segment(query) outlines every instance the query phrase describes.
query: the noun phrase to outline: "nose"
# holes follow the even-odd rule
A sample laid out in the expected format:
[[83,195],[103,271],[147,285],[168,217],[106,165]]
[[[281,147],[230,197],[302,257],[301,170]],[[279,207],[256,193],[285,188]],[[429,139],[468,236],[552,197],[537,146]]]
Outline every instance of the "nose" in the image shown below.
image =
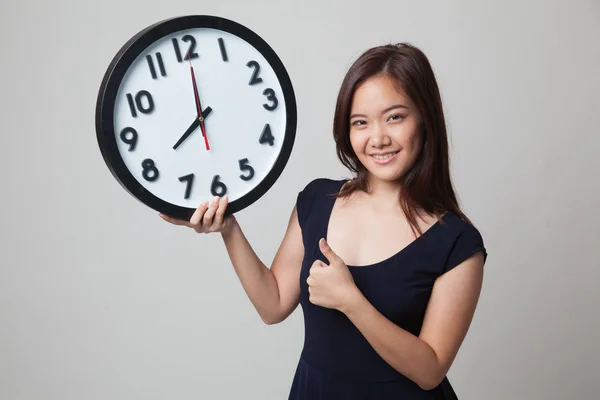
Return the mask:
[[391,139],[385,130],[378,126],[375,126],[372,131],[369,140],[370,145],[375,148],[382,148],[391,144]]

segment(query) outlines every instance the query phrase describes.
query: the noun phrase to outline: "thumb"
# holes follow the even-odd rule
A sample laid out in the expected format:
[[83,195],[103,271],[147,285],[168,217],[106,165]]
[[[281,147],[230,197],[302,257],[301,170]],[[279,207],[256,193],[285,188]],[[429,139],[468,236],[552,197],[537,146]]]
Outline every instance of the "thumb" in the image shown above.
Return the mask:
[[324,238],[321,238],[319,242],[319,246],[321,251],[331,264],[335,261],[337,261],[341,260],[339,256],[333,251]]

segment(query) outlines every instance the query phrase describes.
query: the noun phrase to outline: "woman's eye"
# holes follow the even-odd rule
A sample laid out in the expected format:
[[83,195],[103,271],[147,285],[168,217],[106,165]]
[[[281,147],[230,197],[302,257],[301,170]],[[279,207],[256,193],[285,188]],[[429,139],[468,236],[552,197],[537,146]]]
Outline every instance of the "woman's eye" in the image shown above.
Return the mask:
[[390,120],[401,120],[405,117],[401,115],[396,115],[398,114],[390,116]]
[[363,120],[356,120],[352,122],[352,125],[356,126],[360,126],[364,124],[366,122]]

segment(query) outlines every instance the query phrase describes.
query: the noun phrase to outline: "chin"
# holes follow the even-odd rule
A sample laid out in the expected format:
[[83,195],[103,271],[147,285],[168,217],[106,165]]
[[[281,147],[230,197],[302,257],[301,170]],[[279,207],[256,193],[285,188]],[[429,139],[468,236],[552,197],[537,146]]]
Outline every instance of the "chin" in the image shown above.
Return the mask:
[[402,176],[402,174],[400,173],[383,174],[381,173],[373,173],[372,171],[368,171],[371,178],[381,182],[390,183],[399,183]]
[[368,156],[367,160],[364,159],[360,160],[366,168],[368,172],[371,177],[381,181],[392,182],[398,181],[402,177],[404,169],[402,165],[394,165],[398,163],[392,163],[385,165],[381,165],[374,162]]
[[382,170],[379,166],[371,167],[367,167],[368,175],[373,179],[383,182],[388,182],[392,183],[395,182],[399,182],[403,175],[403,168],[391,168],[386,170]]

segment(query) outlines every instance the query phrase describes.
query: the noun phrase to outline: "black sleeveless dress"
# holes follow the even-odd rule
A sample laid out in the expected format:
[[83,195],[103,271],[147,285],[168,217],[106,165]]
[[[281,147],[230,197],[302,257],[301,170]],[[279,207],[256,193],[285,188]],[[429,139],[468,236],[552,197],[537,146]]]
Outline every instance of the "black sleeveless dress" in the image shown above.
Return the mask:
[[[305,340],[289,395],[289,400],[398,400],[402,399],[419,400],[450,400],[458,398],[446,377],[437,388],[426,391],[394,369],[381,358],[351,321],[339,311],[318,306],[310,303],[306,280],[311,266],[316,259],[328,262],[318,247],[319,238],[326,237],[329,218],[337,194],[345,181],[321,178],[311,181],[297,196],[297,211],[305,248],[305,253],[300,276],[300,303],[304,314],[305,330]],[[437,222],[424,232],[422,236],[388,259],[368,266],[348,266],[358,288],[375,308],[394,323],[415,335],[419,335],[428,302],[435,279],[477,252],[482,252],[487,260],[487,253],[481,236],[477,229],[460,218],[455,213],[449,212],[442,217],[444,224]]]

